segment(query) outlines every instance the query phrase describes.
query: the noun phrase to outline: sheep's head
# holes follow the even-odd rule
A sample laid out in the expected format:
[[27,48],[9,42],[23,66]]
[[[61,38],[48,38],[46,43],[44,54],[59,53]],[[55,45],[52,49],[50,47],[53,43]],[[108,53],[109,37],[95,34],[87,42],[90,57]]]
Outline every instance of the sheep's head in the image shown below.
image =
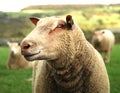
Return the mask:
[[11,56],[17,56],[21,54],[20,49],[20,47],[18,43],[16,42],[7,42],[8,47],[9,45]]
[[100,46],[101,42],[102,42],[104,33],[105,33],[104,30],[99,30],[101,31],[95,31],[93,35],[93,41],[95,42],[93,42],[96,46]]
[[[36,26],[30,34],[22,41],[21,46],[21,51],[24,56],[27,60],[52,60],[57,59],[57,55],[59,55],[59,52],[58,52],[63,43],[68,42],[64,40],[66,39],[65,37],[67,36],[64,34],[73,34],[74,30],[73,32],[73,27],[74,23],[71,15],[69,15],[65,17],[67,18],[65,19],[58,17],[52,17],[40,18],[42,19],[38,18],[31,18],[29,19],[33,22],[32,23],[36,25]],[[64,41],[66,42],[63,42]]]

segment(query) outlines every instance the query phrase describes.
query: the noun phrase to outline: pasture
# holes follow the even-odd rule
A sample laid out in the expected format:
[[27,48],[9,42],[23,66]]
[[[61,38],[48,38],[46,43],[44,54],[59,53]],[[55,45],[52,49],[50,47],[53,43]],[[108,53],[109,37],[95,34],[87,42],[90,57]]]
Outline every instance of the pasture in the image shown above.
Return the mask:
[[[92,37],[89,36],[91,32],[92,32],[99,29],[110,28],[119,28],[120,26],[120,6],[118,5],[113,5],[111,10],[110,8],[109,10],[109,6],[78,6],[69,6],[69,8],[68,9],[68,5],[63,7],[63,5],[61,6],[49,6],[47,5],[46,7],[40,6],[35,6],[39,8],[36,9],[40,9],[42,10],[37,10],[32,7],[28,7],[27,9],[23,9],[21,12],[17,13],[9,13],[0,12],[0,33],[3,33],[1,34],[0,35],[0,45],[4,45],[4,40],[9,39],[12,41],[17,41],[16,38],[19,41],[24,37],[33,29],[34,25],[29,21],[29,17],[33,16],[37,17],[56,16],[60,15],[61,16],[66,16],[66,14],[70,14],[74,16],[74,18],[78,24],[85,33],[86,34],[88,39]],[[7,47],[0,47],[0,93],[32,93],[32,82],[26,82],[25,80],[32,77],[32,69],[26,69],[12,70],[8,70],[6,67],[9,52],[9,48]],[[106,64],[106,67],[109,75],[111,91],[110,93],[120,93],[120,44],[116,44],[112,51],[110,63]],[[120,43],[120,35],[116,33],[116,41]],[[112,31],[116,31],[116,29]]]
[[[32,77],[32,69],[24,69],[14,70],[10,70],[6,69],[6,65],[8,57],[9,52],[9,48],[7,47],[0,47],[0,93],[32,93],[32,83],[30,82],[26,82],[25,79],[27,79],[31,77]],[[116,44],[113,49],[112,52],[111,56],[111,60],[110,63],[106,64],[107,69],[109,76],[111,89],[111,93],[119,93],[120,91],[120,44]]]
[[32,86],[31,82],[24,81],[27,79],[32,77],[32,69],[26,69],[12,70],[8,70],[6,67],[7,60],[9,52],[9,48],[7,47],[0,47],[0,93],[33,93],[31,92],[32,90]]

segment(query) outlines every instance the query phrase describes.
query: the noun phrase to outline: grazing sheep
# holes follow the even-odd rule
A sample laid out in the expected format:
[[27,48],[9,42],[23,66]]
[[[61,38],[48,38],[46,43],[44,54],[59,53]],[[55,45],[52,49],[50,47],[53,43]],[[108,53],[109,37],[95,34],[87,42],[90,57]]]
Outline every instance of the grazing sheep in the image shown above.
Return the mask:
[[115,38],[113,34],[110,30],[98,30],[100,31],[95,31],[92,38],[92,43],[93,45],[100,53],[104,52],[105,54],[105,61],[106,63],[109,62],[110,58],[110,54],[115,42]]
[[94,48],[85,38],[84,34],[83,33],[79,27],[73,20],[71,15],[66,15],[66,20],[60,17],[56,17],[36,18],[30,18],[30,19],[36,26],[34,30],[25,38],[23,40],[21,43],[21,51],[25,58],[30,61],[36,60],[38,61],[34,66],[34,70],[33,77],[34,75],[33,82],[33,93],[110,93],[109,79],[108,76],[105,65],[101,56]]
[[21,55],[20,47],[17,42],[9,42],[7,43],[10,49],[9,60],[8,58],[7,67],[9,69],[17,69],[28,68],[32,68],[33,67],[33,63],[35,62],[31,62],[31,63],[26,60],[23,55]]

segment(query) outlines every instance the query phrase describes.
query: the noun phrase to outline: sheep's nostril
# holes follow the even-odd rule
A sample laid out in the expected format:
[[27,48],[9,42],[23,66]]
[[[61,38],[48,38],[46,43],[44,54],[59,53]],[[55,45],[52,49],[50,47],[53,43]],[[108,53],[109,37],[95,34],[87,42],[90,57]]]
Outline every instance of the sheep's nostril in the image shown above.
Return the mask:
[[34,41],[26,40],[22,42],[21,45],[21,52],[25,52],[28,51],[28,50],[33,48],[36,44]]
[[32,44],[33,43],[27,42],[23,42],[21,45],[21,50],[24,51],[30,48]]
[[23,45],[23,49],[27,49],[31,47],[30,46],[29,44],[24,46]]

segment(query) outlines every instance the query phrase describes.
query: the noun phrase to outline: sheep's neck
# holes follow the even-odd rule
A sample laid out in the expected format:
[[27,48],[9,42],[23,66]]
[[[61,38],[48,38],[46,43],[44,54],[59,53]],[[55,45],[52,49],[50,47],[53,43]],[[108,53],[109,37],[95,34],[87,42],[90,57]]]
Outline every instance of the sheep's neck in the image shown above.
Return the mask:
[[67,93],[71,92],[70,93],[74,92],[81,91],[81,92],[82,93],[82,91],[86,90],[87,89],[83,89],[86,87],[87,83],[85,83],[85,81],[88,82],[90,81],[86,81],[89,79],[89,75],[90,75],[86,68],[84,68],[83,64],[79,64],[81,63],[80,60],[79,61],[76,57],[76,61],[75,59],[73,63],[72,60],[73,62],[72,58],[70,63],[72,63],[66,66],[61,66],[58,68],[54,67],[54,72],[52,73],[54,73],[53,77],[55,81],[60,92],[61,93],[65,93],[69,92]]
[[[84,61],[85,60],[81,60],[80,56],[81,57],[83,58],[82,54],[77,54],[73,57],[75,58],[70,57],[66,55],[63,56],[67,56],[66,57],[59,59],[61,60],[54,61],[54,65],[51,66],[54,68],[54,79],[57,84],[59,88],[62,93],[66,92],[70,92],[81,91],[81,92],[85,90],[83,86],[86,86],[87,85],[84,80],[86,80],[86,82],[89,78],[89,70],[88,72],[86,67],[85,69],[83,65]],[[69,62],[67,61],[69,58]],[[59,65],[57,65],[58,64],[59,62]],[[56,65],[55,64],[56,62]]]
[[[55,71],[53,76],[55,81],[57,84],[60,90],[59,89],[60,93],[75,92],[74,93],[78,91],[82,91],[80,92],[83,93],[87,90],[83,88],[85,88],[88,84],[87,84],[89,81],[90,72],[84,67],[86,67],[84,62],[87,61],[85,57],[89,55],[88,53],[88,49],[87,44],[84,39],[84,36],[83,39],[81,39],[82,35],[82,33],[80,37],[80,34],[76,34],[75,37],[71,39],[69,36],[66,37],[70,39],[66,42],[67,47],[60,48],[65,50],[61,52],[61,55],[63,56],[59,56],[59,60],[53,61],[55,62],[50,62],[52,67],[54,70]],[[73,40],[73,42],[69,42],[70,40]],[[76,38],[77,36],[77,39],[74,38]],[[68,41],[69,43],[68,45]],[[67,54],[66,52],[67,50]],[[89,59],[88,57],[87,59]],[[80,52],[81,51],[83,52]]]

